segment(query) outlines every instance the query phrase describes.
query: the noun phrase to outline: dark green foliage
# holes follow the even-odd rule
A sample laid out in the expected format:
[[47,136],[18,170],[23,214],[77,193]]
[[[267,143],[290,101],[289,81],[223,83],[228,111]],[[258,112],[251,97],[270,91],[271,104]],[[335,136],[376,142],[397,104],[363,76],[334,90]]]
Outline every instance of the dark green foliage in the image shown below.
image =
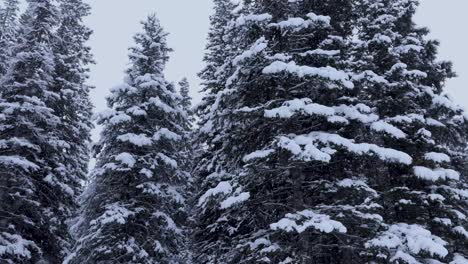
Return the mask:
[[[386,1],[242,1],[230,21],[212,31],[211,39],[223,39],[220,50],[226,59],[214,76],[204,76],[206,91],[201,119],[200,137],[206,148],[206,153],[195,172],[200,182],[198,229],[195,241],[199,248],[198,262],[209,263],[363,263],[371,260],[401,263],[431,258],[446,262],[467,255],[458,245],[464,244],[466,203],[466,121],[462,110],[441,94],[445,80],[453,76],[449,63],[436,61],[436,42],[424,40],[427,30],[416,28],[411,20],[417,1]],[[443,215],[449,216],[452,224],[447,227],[433,227],[434,222],[445,222]],[[428,244],[421,249],[404,240],[408,236],[412,237],[417,245]],[[401,239],[398,245],[387,246],[389,237]],[[214,38],[221,28],[225,31],[223,37]],[[377,42],[387,41],[386,34],[392,44]],[[212,59],[214,66],[221,63]]]
[[127,73],[124,84],[112,89],[112,94],[108,99],[110,110],[100,115],[99,123],[104,126],[101,140],[97,147],[98,161],[97,166],[92,175],[92,182],[85,196],[84,207],[76,226],[79,238],[74,251],[66,263],[190,263],[191,256],[187,248],[186,231],[187,219],[186,188],[191,178],[186,171],[189,165],[184,147],[184,139],[188,129],[188,116],[181,106],[181,98],[176,92],[172,84],[167,82],[163,72],[171,50],[166,45],[166,35],[155,16],[151,16],[143,23],[143,32],[135,36],[136,45],[130,49],[129,57],[132,64]]

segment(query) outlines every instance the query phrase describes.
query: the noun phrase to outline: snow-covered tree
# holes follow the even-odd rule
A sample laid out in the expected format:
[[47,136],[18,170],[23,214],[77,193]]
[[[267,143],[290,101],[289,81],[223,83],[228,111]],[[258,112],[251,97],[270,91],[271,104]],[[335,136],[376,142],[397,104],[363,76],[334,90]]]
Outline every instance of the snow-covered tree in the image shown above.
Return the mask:
[[[183,136],[182,139],[184,147],[182,149],[185,157],[190,157],[186,161],[186,167],[190,172],[195,161],[194,155],[197,148],[198,143],[196,137],[194,137],[194,131],[192,130],[192,126],[195,121],[195,117],[194,112],[192,108],[192,99],[190,95],[190,84],[185,76],[178,84],[178,91],[181,98],[180,101],[180,105],[185,113],[187,114],[187,119],[189,128]],[[191,177],[187,186],[187,192],[193,192],[194,185],[193,184],[193,177]],[[190,210],[191,212],[193,207],[190,205]],[[189,204],[192,202],[188,202]]]
[[[365,166],[364,156],[369,156],[368,163],[378,162],[408,163],[408,157],[398,152],[352,140],[350,132],[360,124],[375,117],[365,105],[360,105],[352,100],[354,86],[350,75],[343,70],[347,67],[347,40],[351,35],[352,1],[242,1],[236,17],[227,24],[235,36],[225,45],[238,48],[220,70],[230,69],[228,78],[223,79],[222,89],[212,95],[211,111],[201,118],[207,120],[201,128],[201,135],[206,134],[207,156],[212,158],[203,161],[205,172],[198,204],[200,208],[199,227],[196,238],[200,251],[199,261],[214,263],[339,263],[360,262],[358,245],[364,245],[360,234],[367,232],[380,217],[372,213],[373,205],[366,199],[376,194],[350,165],[357,160],[363,160],[359,167]],[[346,225],[356,229],[348,233]],[[365,223],[369,226],[360,228]]]
[[11,48],[15,41],[17,30],[17,20],[19,8],[19,0],[5,0],[3,6],[0,7],[0,76],[3,76],[5,74],[8,67],[8,62],[11,57]]
[[[223,90],[227,78],[229,78],[231,68],[229,62],[237,51],[237,47],[232,45],[235,31],[231,22],[234,22],[234,18],[237,17],[242,5],[241,1],[237,1],[225,0],[214,0],[214,9],[215,13],[210,17],[211,25],[208,37],[208,43],[206,47],[206,53],[204,57],[205,67],[199,74],[203,82],[202,92],[205,94],[201,102],[195,109],[200,119],[200,126],[211,126],[210,114],[212,106],[216,104],[217,93]],[[205,134],[211,134],[210,130]]]
[[190,93],[190,85],[187,79],[185,77],[178,83],[180,96],[182,97],[180,103],[185,112],[189,114],[189,115],[193,115],[192,106],[192,99],[189,93]]
[[[211,23],[204,61],[206,65],[199,75],[202,80],[202,92],[204,95],[200,104],[195,108],[199,121],[197,130],[195,134],[195,166],[193,173],[197,193],[201,192],[198,196],[203,195],[206,190],[212,187],[212,183],[205,180],[211,175],[215,175],[217,171],[222,170],[221,152],[214,150],[221,146],[220,139],[215,147],[216,136],[222,133],[223,130],[222,125],[223,119],[221,111],[217,111],[220,102],[220,98],[225,88],[225,84],[233,69],[230,62],[238,51],[234,44],[233,40],[236,36],[235,17],[238,17],[241,11],[243,3],[241,1],[221,0],[214,0],[214,14],[210,17]],[[200,211],[196,210],[196,232],[194,238],[196,257],[198,262],[208,261],[205,259],[218,249],[212,246],[217,243],[217,237],[212,236],[210,240],[205,240],[204,233],[204,225],[208,224]],[[197,205],[197,200],[192,203]]]
[[187,221],[185,186],[190,177],[185,170],[187,159],[181,149],[183,145],[182,139],[188,128],[187,116],[180,104],[181,99],[173,85],[167,82],[163,74],[170,50],[166,43],[166,34],[155,16],[151,15],[143,24],[143,31],[134,37],[136,45],[130,49],[131,66],[126,72],[124,84],[112,89],[112,95],[107,99],[111,110],[99,115],[99,123],[104,126],[101,140],[98,146],[98,164],[92,175],[92,182],[87,193],[81,217],[76,227],[80,236],[74,251],[65,263],[189,263],[190,255],[187,250],[186,231],[185,225]]
[[17,43],[12,49],[14,55],[10,60],[10,65],[1,82],[2,98],[0,105],[0,169],[1,173],[0,182],[0,242],[0,262],[5,263],[60,263],[66,254],[70,239],[66,222],[71,215],[75,196],[73,182],[68,178],[67,165],[63,159],[64,154],[72,145],[62,138],[60,129],[63,125],[63,116],[57,109],[62,102],[55,88],[55,58],[53,44],[58,41],[55,30],[60,21],[59,11],[53,0],[29,0],[26,13],[22,18]]
[[62,121],[58,130],[63,141],[67,142],[70,146],[63,154],[63,163],[65,167],[64,174],[77,197],[82,192],[83,184],[87,176],[90,157],[90,145],[91,137],[90,132],[93,126],[92,121],[92,111],[93,107],[89,97],[91,87],[85,83],[88,79],[89,64],[93,63],[93,59],[89,48],[86,44],[92,32],[89,28],[84,25],[83,18],[89,15],[90,7],[81,0],[60,0],[61,20],[61,24],[57,31],[57,38],[54,44],[55,58],[55,64],[54,87],[55,91],[60,97],[60,102],[54,106],[55,112],[60,113]]
[[227,37],[229,31],[228,22],[232,20],[238,10],[236,10],[240,3],[234,3],[237,1],[225,0],[213,0],[214,8],[214,13],[210,18],[210,30],[208,36],[208,43],[206,47],[206,52],[204,59],[206,66],[199,75],[204,81],[206,91],[214,86],[219,85],[216,81],[216,77],[220,71],[220,67],[224,64],[228,56],[229,51],[234,47],[229,47],[230,43],[228,35]]
[[196,242],[199,247],[198,261],[210,263],[364,263],[368,261],[406,263],[461,260],[466,257],[466,157],[466,121],[462,110],[443,94],[443,85],[446,78],[453,76],[450,64],[436,61],[436,42],[425,40],[427,30],[417,28],[412,21],[417,1],[402,0],[370,1],[265,1],[244,1],[240,12],[228,24],[234,33],[226,47],[238,47],[218,70],[230,73],[228,78],[220,78],[219,91],[206,95],[209,111],[202,115],[201,135],[205,135],[207,154],[195,173],[203,179],[198,205],[200,209]]
[[379,232],[371,235],[365,245],[367,253],[375,263],[468,263],[468,211],[467,158],[468,120],[462,109],[454,103],[444,92],[444,86],[447,79],[454,76],[450,63],[437,61],[437,42],[427,38],[428,30],[414,25],[413,18],[418,4],[417,0],[361,0],[356,2],[355,10],[358,18],[355,27],[353,71],[359,74],[355,76],[355,85],[359,87],[358,100],[369,106],[378,119],[368,125],[371,130],[359,136],[369,142],[406,153],[412,160],[407,166],[389,166],[389,164],[378,164],[361,171],[368,179],[368,184],[377,191],[377,196],[374,200],[379,206],[377,213],[382,216]]
[[18,16],[19,6],[19,0],[3,0],[3,4],[0,8],[0,31],[3,36],[3,33],[11,31],[13,26],[16,24]]
[[[195,141],[194,148],[194,166],[193,173],[196,193],[201,192],[198,196],[202,195],[207,189],[211,188],[211,183],[206,181],[206,177],[223,168],[219,165],[223,162],[218,158],[221,153],[215,150],[220,144],[215,147],[213,142],[218,134],[222,133],[221,123],[223,119],[221,111],[216,111],[220,103],[219,99],[225,88],[225,84],[233,69],[230,62],[237,52],[237,47],[233,46],[236,31],[234,26],[235,20],[234,18],[239,16],[242,8],[242,1],[220,0],[214,0],[214,14],[210,17],[211,25],[208,37],[208,42],[204,59],[206,65],[199,75],[202,80],[202,92],[204,95],[200,104],[195,107],[196,114],[199,119],[198,124],[199,128],[194,134]],[[196,232],[193,240],[195,245],[194,250],[196,252],[198,261],[205,261],[207,255],[216,250],[214,247],[210,249],[204,245],[212,245],[216,243],[216,237],[211,237],[211,244],[201,236],[204,231],[205,221],[197,207],[195,208],[196,222]],[[197,201],[192,201],[193,205],[197,205]]]

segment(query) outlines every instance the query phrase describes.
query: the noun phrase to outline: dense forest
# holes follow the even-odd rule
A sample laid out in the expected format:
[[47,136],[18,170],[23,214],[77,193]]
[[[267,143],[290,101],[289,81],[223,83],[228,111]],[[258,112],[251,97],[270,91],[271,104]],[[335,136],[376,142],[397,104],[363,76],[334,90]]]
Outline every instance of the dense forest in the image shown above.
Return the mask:
[[[121,84],[111,89],[106,112],[94,113],[89,84],[90,66],[95,63],[88,41],[93,32],[82,20],[93,11],[84,0],[26,0],[26,10],[20,10],[20,0],[3,0],[0,4],[0,264],[96,264],[100,263],[167,264],[211,263],[216,264],[258,263],[293,264],[468,264],[468,114],[446,94],[445,83],[456,75],[450,62],[438,60],[438,42],[428,37],[429,30],[413,22],[419,0],[215,0],[204,60],[206,66],[200,70],[202,102],[193,106],[188,79],[170,81],[164,74],[172,50],[165,30],[156,15],[150,14],[133,37],[134,43],[129,49],[129,64]],[[99,142],[92,142],[91,133],[96,126],[103,127]],[[91,158],[96,158],[96,166],[89,166]]]

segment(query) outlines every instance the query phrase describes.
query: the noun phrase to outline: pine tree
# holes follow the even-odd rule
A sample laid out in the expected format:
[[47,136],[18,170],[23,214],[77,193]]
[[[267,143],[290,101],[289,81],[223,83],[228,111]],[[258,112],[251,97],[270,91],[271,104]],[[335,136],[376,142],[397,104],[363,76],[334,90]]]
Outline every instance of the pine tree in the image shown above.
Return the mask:
[[91,136],[90,132],[93,127],[92,120],[92,111],[93,107],[89,97],[91,87],[86,84],[88,78],[89,64],[93,63],[93,59],[89,48],[86,44],[92,32],[89,28],[84,25],[83,18],[89,15],[90,7],[81,0],[62,0],[60,3],[61,17],[61,24],[57,31],[57,41],[54,45],[54,51],[56,55],[55,65],[54,88],[56,93],[60,95],[60,101],[54,108],[55,112],[61,113],[62,122],[59,128],[61,138],[71,146],[63,154],[63,163],[65,167],[64,174],[75,194],[75,199],[82,192],[83,184],[86,180],[87,176],[90,157],[90,148]]
[[228,24],[236,15],[237,8],[240,6],[229,0],[213,0],[215,13],[210,18],[210,22],[211,24],[208,36],[208,43],[206,47],[206,52],[204,59],[206,66],[199,75],[204,81],[205,89],[211,89],[217,85],[216,79],[220,72],[220,68],[227,60],[229,51],[235,48],[229,46],[230,43],[228,33],[230,30]]
[[19,0],[4,0],[4,6],[0,8],[0,32],[3,34],[12,30],[13,29],[12,27],[16,24],[19,8]]
[[[215,144],[216,136],[222,133],[223,129],[221,125],[223,121],[222,111],[217,111],[220,103],[220,99],[225,89],[225,83],[232,73],[233,69],[231,61],[239,51],[235,45],[234,41],[237,31],[235,25],[235,21],[242,11],[242,1],[235,2],[228,0],[214,0],[214,14],[210,17],[211,25],[208,37],[208,42],[204,59],[206,66],[199,74],[202,80],[202,92],[204,95],[201,102],[195,109],[199,120],[198,124],[199,128],[195,133],[195,166],[193,173],[198,198],[204,194],[207,189],[211,188],[212,183],[206,180],[211,175],[217,175],[217,171],[222,170],[222,161],[220,158],[221,153],[215,150],[220,147],[219,139]],[[194,250],[197,262],[207,262],[211,254],[218,249],[213,246],[216,245],[217,237],[211,235],[213,234],[204,233],[204,226],[209,223],[206,222],[198,205],[195,208],[196,222],[196,230],[193,241],[195,245]],[[192,204],[196,205],[199,199],[195,199]],[[204,239],[211,236],[210,240]]]
[[19,8],[19,0],[4,0],[4,6],[0,8],[0,71],[0,76],[3,76],[5,74],[8,67],[8,61],[12,55],[11,54],[11,48],[14,44],[17,32],[17,19]]
[[191,116],[193,116],[192,105],[192,99],[190,96],[190,85],[187,79],[187,78],[184,77],[178,84],[179,86],[179,91],[181,98],[182,96],[181,105],[183,109],[183,110]]
[[185,164],[187,159],[181,150],[183,146],[182,138],[188,127],[187,116],[180,105],[181,98],[176,92],[174,86],[166,81],[163,73],[170,50],[166,43],[166,35],[157,18],[152,14],[143,24],[143,31],[134,37],[136,44],[130,51],[131,67],[127,70],[124,84],[113,89],[108,101],[111,110],[100,115],[99,122],[104,128],[98,148],[98,164],[92,175],[93,179],[86,196],[85,203],[78,228],[80,237],[74,251],[65,263],[189,263],[190,255],[187,251],[187,246],[185,225],[187,221],[185,185],[189,179]]
[[[193,175],[195,183],[196,199],[192,201],[192,205],[196,205],[198,201],[197,197],[203,195],[206,189],[210,188],[212,183],[206,180],[211,175],[216,175],[216,172],[223,168],[221,166],[220,152],[214,150],[220,145],[215,147],[213,142],[223,129],[220,122],[223,120],[222,113],[216,109],[219,105],[219,100],[225,88],[225,84],[227,80],[232,73],[233,69],[230,62],[238,51],[234,44],[233,39],[236,35],[235,20],[242,11],[242,1],[235,2],[228,0],[214,0],[214,14],[210,17],[211,25],[208,37],[208,42],[204,59],[206,66],[199,75],[202,80],[202,92],[204,95],[201,102],[195,109],[197,116],[199,120],[198,124],[199,128],[194,133],[194,162]],[[216,243],[216,237],[211,237],[210,243],[203,235],[205,222],[198,206],[193,206],[196,215],[195,224],[195,230],[193,239],[197,262],[207,262],[208,253],[218,250],[212,246]]]
[[[203,82],[202,91],[205,95],[200,103],[195,110],[202,120],[200,120],[200,127],[207,126],[206,134],[210,134],[213,120],[209,120],[212,106],[216,104],[217,94],[224,89],[224,85],[231,73],[230,61],[235,55],[237,51],[237,47],[233,46],[233,40],[236,31],[233,23],[241,10],[241,1],[237,4],[230,0],[213,0],[215,13],[210,17],[211,23],[210,31],[208,35],[208,42],[204,59],[206,66],[199,75]],[[204,137],[206,135],[200,135]]]
[[55,64],[56,55],[52,45],[57,39],[54,29],[60,22],[59,12],[53,1],[45,0],[29,0],[26,14],[22,17],[17,44],[13,48],[10,66],[1,83],[2,93],[0,131],[2,136],[0,152],[0,189],[0,220],[0,260],[4,263],[61,263],[69,245],[70,239],[66,222],[73,208],[75,195],[73,187],[65,174],[66,166],[63,162],[63,155],[70,147],[70,143],[63,140],[59,129],[64,126],[61,113],[56,111],[56,106],[60,105],[60,95],[54,90]]
[[[245,262],[268,263],[360,263],[358,245],[364,245],[359,235],[368,231],[380,217],[372,213],[373,205],[366,200],[375,193],[358,175],[348,170],[349,164],[366,155],[372,156],[368,163],[378,160],[385,162],[408,163],[408,157],[398,152],[346,138],[359,124],[375,117],[366,106],[354,102],[352,77],[343,70],[347,67],[347,40],[351,35],[352,1],[245,1],[237,17],[228,23],[235,33],[230,45],[240,49],[230,60],[231,75],[224,80],[223,87],[211,107],[212,111],[204,116],[208,120],[200,132],[209,131],[206,142],[208,150],[215,158],[205,160],[206,173],[198,203],[200,207],[199,230],[196,240],[202,253],[199,257],[200,262],[240,263]],[[364,221],[370,228],[358,228]],[[349,233],[345,225],[356,228]]]
[[396,149],[412,156],[412,163],[402,167],[396,167],[385,165],[374,166],[373,170],[363,171],[368,175],[369,183],[377,192],[378,196],[374,200],[379,206],[377,213],[383,217],[378,232],[371,235],[365,245],[366,251],[375,263],[466,263],[468,259],[468,227],[467,162],[466,148],[468,133],[467,118],[462,109],[444,94],[444,85],[447,79],[454,76],[451,63],[437,61],[437,50],[438,42],[427,39],[428,30],[415,25],[413,20],[418,4],[417,0],[356,0],[356,12],[358,16],[354,49],[355,60],[354,71],[361,73],[355,83],[360,86],[359,100],[365,102],[379,116],[379,120],[370,126],[371,131],[360,136],[371,142]]
[[370,261],[385,263],[424,263],[438,261],[457,263],[466,260],[466,180],[463,175],[466,171],[466,121],[462,110],[443,94],[444,79],[454,76],[449,63],[436,61],[436,42],[424,40],[428,30],[417,28],[412,21],[417,1],[297,1],[288,3],[275,1],[245,1],[242,13],[230,24],[235,26],[233,44],[241,50],[230,61],[233,70],[216,96],[201,133],[208,131],[207,152],[214,154],[198,168],[207,168],[198,204],[201,210],[196,241],[200,250],[198,261],[212,263],[363,263]]

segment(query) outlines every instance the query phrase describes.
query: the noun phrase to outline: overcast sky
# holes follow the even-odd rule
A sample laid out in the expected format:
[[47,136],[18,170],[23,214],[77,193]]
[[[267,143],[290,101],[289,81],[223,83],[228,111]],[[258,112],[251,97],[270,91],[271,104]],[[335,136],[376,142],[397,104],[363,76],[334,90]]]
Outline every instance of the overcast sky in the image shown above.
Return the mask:
[[[211,0],[88,0],[92,7],[92,15],[86,19],[88,24],[95,32],[90,43],[97,62],[92,68],[91,77],[91,84],[95,86],[92,96],[97,112],[106,108],[105,98],[110,88],[121,83],[127,62],[127,49],[132,43],[132,35],[141,29],[139,22],[150,13],[156,12],[162,24],[170,34],[168,41],[169,45],[175,50],[168,65],[166,74],[169,80],[178,82],[184,75],[188,77],[192,85],[192,94],[197,102],[199,99],[197,74],[203,66],[202,59],[209,23],[209,16],[212,12],[212,5]],[[459,77],[450,81],[447,88],[457,102],[468,108],[468,53],[467,48],[468,36],[466,29],[468,25],[468,17],[466,13],[468,6],[468,0],[422,0],[417,19],[418,24],[431,28],[431,37],[441,41],[440,58],[453,61]]]

